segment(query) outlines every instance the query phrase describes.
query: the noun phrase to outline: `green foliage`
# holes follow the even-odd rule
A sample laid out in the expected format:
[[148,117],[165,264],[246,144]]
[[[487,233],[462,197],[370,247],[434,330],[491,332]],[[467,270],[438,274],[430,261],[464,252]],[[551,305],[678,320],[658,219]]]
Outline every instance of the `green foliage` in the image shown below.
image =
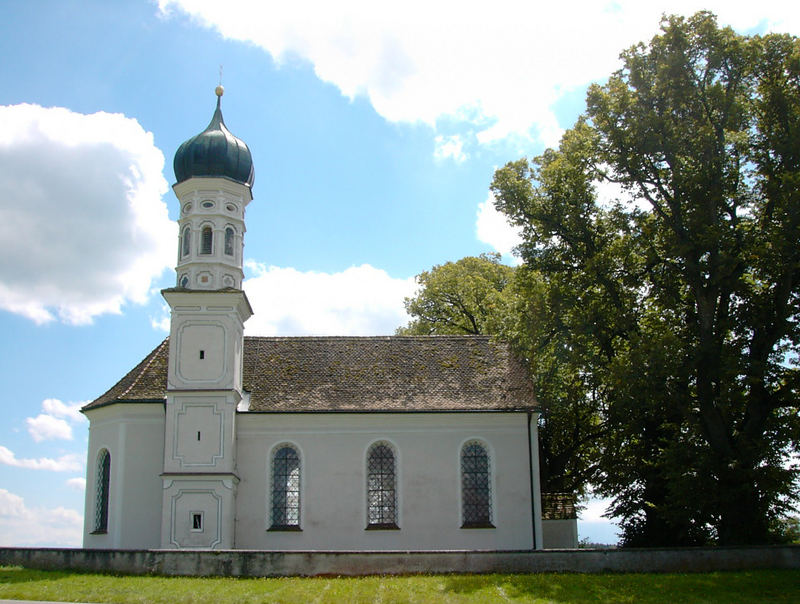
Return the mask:
[[[701,12],[690,18],[665,17],[661,34],[622,53],[623,69],[589,90],[587,115],[563,136],[560,147],[532,160],[513,161],[496,172],[492,187],[499,209],[524,230],[522,274],[535,275],[540,291],[525,301],[536,307],[530,320],[521,312],[541,400],[572,399],[559,407],[584,406],[601,442],[598,481],[602,492],[615,498],[613,511],[622,518],[625,545],[765,543],[776,539],[773,520],[786,512],[797,492],[797,473],[785,463],[800,441],[798,413],[800,276],[800,41],[788,36],[745,37],[717,25],[714,16]],[[605,181],[619,184],[619,199],[597,201],[597,184]],[[534,316],[546,326],[532,328]]]
[[513,276],[513,269],[500,263],[500,254],[484,254],[479,257],[467,257],[457,261],[435,266],[429,271],[422,272],[416,279],[420,289],[414,297],[405,299],[406,311],[414,318],[408,326],[397,329],[397,335],[420,335],[445,334],[454,335],[495,333],[506,312],[507,303],[504,292]]
[[785,544],[789,544],[800,545],[800,517],[794,516],[784,516],[773,519],[772,530],[777,537],[776,541]]
[[647,299],[658,313],[675,312],[675,320],[663,324],[680,335],[675,352],[679,360],[673,371],[687,386],[677,399],[663,402],[674,409],[662,413],[665,424],[678,428],[678,443],[692,452],[680,474],[670,464],[682,457],[671,454],[669,444],[656,445],[651,452],[665,477],[689,505],[685,519],[708,525],[721,543],[769,542],[769,519],[785,511],[787,498],[796,492],[795,476],[782,465],[797,435],[798,375],[796,356],[798,341],[798,301],[800,274],[800,208],[797,185],[800,173],[798,40],[783,35],[751,39],[717,26],[714,16],[701,12],[690,18],[669,17],[663,21],[661,35],[622,54],[624,66],[605,86],[593,86],[588,95],[588,113],[598,133],[598,160],[610,167],[608,175],[649,206],[651,233],[648,254],[655,277],[646,279],[651,290]]
[[259,578],[120,576],[0,567],[0,598],[94,602],[173,604],[200,602],[275,603],[315,602],[326,603],[414,602],[437,603],[486,603],[498,601],[575,604],[587,602],[661,603],[668,593],[669,601],[738,604],[757,602],[796,602],[800,597],[800,570],[761,570],[746,572],[688,574],[522,574],[382,576],[373,577]]

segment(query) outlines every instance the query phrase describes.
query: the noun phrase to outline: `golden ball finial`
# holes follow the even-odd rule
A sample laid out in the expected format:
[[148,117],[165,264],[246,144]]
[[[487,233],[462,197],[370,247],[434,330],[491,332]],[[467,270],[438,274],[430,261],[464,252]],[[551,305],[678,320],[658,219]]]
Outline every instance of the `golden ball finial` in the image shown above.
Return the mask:
[[222,85],[218,85],[215,90],[216,95],[219,97],[223,96],[224,92],[224,88]]

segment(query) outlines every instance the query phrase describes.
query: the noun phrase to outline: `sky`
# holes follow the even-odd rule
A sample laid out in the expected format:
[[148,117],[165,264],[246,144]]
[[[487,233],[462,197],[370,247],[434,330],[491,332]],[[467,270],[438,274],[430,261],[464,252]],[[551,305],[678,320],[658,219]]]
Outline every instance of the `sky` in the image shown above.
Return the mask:
[[[435,265],[495,250],[511,265],[517,235],[494,210],[488,188],[495,169],[522,156],[536,156],[557,141],[583,110],[586,88],[619,68],[619,51],[656,34],[661,15],[711,10],[740,33],[800,32],[800,5],[782,0],[645,2],[638,0],[544,3],[530,1],[276,2],[269,0],[3,0],[0,4],[0,342],[0,546],[81,546],[88,424],[77,409],[108,389],[166,337],[170,320],[159,290],[175,285],[177,236],[172,157],[180,143],[203,130],[213,116],[216,84],[224,84],[223,112],[228,128],[249,145],[257,174],[246,219],[244,288],[256,313],[245,326],[247,335],[385,335],[407,322],[402,300],[415,292],[414,276]],[[579,538],[614,544],[616,527],[603,517],[605,502],[592,500],[581,515]]]

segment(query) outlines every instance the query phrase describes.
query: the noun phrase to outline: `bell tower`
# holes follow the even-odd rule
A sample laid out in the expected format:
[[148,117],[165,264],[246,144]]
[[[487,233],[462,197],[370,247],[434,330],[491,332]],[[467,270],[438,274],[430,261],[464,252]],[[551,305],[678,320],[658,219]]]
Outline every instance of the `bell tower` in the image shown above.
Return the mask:
[[245,209],[252,198],[253,162],[247,145],[230,133],[223,120],[221,108],[222,86],[216,87],[217,107],[207,128],[178,147],[174,160],[176,183],[173,188],[180,205],[176,287],[161,291],[171,309],[163,480],[163,516],[161,536],[162,548],[233,549],[237,483],[235,429],[236,409],[242,397],[243,324],[253,313],[242,287],[242,263]]

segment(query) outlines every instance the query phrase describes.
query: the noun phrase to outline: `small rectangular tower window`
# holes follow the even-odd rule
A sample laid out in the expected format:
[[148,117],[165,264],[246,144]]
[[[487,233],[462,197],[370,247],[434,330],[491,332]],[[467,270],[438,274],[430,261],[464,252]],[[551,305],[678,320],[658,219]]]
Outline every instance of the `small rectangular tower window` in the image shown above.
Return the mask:
[[202,229],[201,234],[201,247],[200,254],[213,254],[213,233],[211,227],[207,226]]
[[199,353],[199,357],[202,361],[205,357],[205,352],[204,350],[200,350]]
[[194,532],[203,532],[203,512],[192,512],[191,515],[192,528],[190,529]]

